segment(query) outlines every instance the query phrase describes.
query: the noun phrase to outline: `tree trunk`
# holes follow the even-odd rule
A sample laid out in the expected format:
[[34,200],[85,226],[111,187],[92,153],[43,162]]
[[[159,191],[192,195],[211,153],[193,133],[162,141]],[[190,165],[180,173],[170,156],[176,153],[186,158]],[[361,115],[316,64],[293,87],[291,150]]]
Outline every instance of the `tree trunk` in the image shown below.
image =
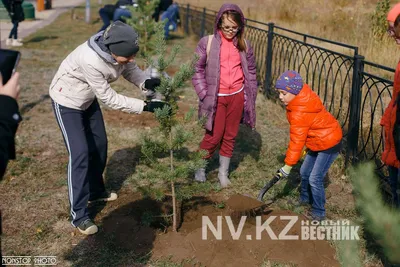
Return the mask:
[[176,231],[179,231],[177,230],[181,227],[182,219],[182,204],[183,204],[182,200],[176,199],[176,223],[177,223],[176,227],[177,227]]
[[177,230],[177,216],[176,201],[175,190],[174,186],[174,182],[172,180],[171,182],[172,198],[173,215],[173,232],[176,232]]
[[[175,190],[175,186],[173,181],[171,181],[172,202],[173,212],[173,232],[176,232],[177,230],[177,218],[176,199]],[[173,159],[172,140],[172,132],[171,130],[169,134],[170,148],[170,161],[171,175],[172,173],[174,168],[173,167]]]

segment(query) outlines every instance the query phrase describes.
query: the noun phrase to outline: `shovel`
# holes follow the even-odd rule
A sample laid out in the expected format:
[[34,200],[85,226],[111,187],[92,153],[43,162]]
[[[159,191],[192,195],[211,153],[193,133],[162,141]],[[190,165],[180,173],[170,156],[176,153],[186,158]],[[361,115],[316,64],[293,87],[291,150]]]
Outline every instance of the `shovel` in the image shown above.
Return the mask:
[[[263,201],[263,198],[267,191],[279,181],[283,178],[285,178],[281,175],[277,174],[275,174],[275,176],[268,182],[266,184],[260,191],[257,199],[260,201]],[[309,149],[306,148],[302,153],[301,156],[301,160],[304,160],[309,150]]]
[[257,198],[258,200],[262,202],[263,200],[263,198],[267,191],[274,185],[283,178],[282,175],[280,175],[276,174],[269,182],[267,182],[265,186],[261,189]]

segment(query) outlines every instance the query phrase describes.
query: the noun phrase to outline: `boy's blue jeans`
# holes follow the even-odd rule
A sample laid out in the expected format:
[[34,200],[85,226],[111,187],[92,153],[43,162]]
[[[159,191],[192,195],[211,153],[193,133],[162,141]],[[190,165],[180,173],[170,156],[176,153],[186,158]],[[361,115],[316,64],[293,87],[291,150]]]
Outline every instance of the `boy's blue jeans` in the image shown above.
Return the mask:
[[323,219],[326,215],[325,210],[325,201],[324,178],[328,171],[331,165],[337,157],[339,153],[309,152],[306,156],[300,170],[301,180],[301,188],[300,201],[306,203],[310,203],[312,206],[312,215],[319,218]]
[[391,190],[391,191],[393,198],[392,197],[393,204],[396,208],[400,208],[399,201],[398,188],[398,184],[400,180],[399,176],[400,176],[399,168],[398,170],[396,167],[388,166],[389,174],[389,179]]

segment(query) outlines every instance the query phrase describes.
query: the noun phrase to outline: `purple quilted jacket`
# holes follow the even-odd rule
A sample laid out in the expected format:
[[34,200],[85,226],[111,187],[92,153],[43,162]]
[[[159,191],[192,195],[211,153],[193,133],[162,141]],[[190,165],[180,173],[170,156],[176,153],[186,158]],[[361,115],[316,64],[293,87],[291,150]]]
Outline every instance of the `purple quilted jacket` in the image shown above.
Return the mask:
[[[196,51],[199,56],[199,59],[195,67],[195,73],[192,79],[192,83],[199,98],[199,118],[206,116],[207,120],[205,126],[207,130],[212,131],[217,104],[217,95],[219,90],[220,78],[220,59],[221,37],[218,31],[217,25],[220,18],[225,11],[232,10],[239,12],[244,25],[244,17],[242,12],[238,6],[234,4],[223,4],[215,20],[214,31],[214,36],[211,45],[208,62],[207,61],[207,48],[208,36],[203,37],[199,42]],[[257,95],[256,65],[252,47],[250,45],[249,41],[246,40],[247,47],[246,51],[240,52],[242,69],[244,74],[244,97],[245,101],[244,105],[243,122],[253,128],[255,127],[256,116],[255,109],[255,103]],[[237,46],[237,38],[235,37],[233,41]]]

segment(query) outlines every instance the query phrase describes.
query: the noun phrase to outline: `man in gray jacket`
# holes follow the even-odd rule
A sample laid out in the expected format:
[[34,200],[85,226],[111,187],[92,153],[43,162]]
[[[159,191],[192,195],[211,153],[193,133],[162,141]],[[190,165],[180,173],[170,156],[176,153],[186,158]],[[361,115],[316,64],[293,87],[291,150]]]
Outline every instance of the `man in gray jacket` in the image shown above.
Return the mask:
[[160,83],[160,79],[148,77],[134,62],[134,57],[139,50],[137,33],[129,26],[117,20],[105,30],[96,34],[69,54],[61,64],[50,86],[49,93],[52,100],[53,109],[64,139],[65,144],[69,154],[69,161],[67,169],[71,222],[82,233],[88,235],[95,233],[99,230],[89,217],[87,207],[88,202],[103,201],[111,201],[117,199],[117,194],[106,192],[102,175],[106,165],[107,157],[107,138],[103,119],[98,100],[112,108],[130,113],[139,114],[143,111],[154,112],[154,109],[163,107],[166,103],[158,101],[145,101],[120,95],[110,87],[110,83],[118,79],[121,75],[127,80],[139,87],[148,97],[155,95],[154,90]]

